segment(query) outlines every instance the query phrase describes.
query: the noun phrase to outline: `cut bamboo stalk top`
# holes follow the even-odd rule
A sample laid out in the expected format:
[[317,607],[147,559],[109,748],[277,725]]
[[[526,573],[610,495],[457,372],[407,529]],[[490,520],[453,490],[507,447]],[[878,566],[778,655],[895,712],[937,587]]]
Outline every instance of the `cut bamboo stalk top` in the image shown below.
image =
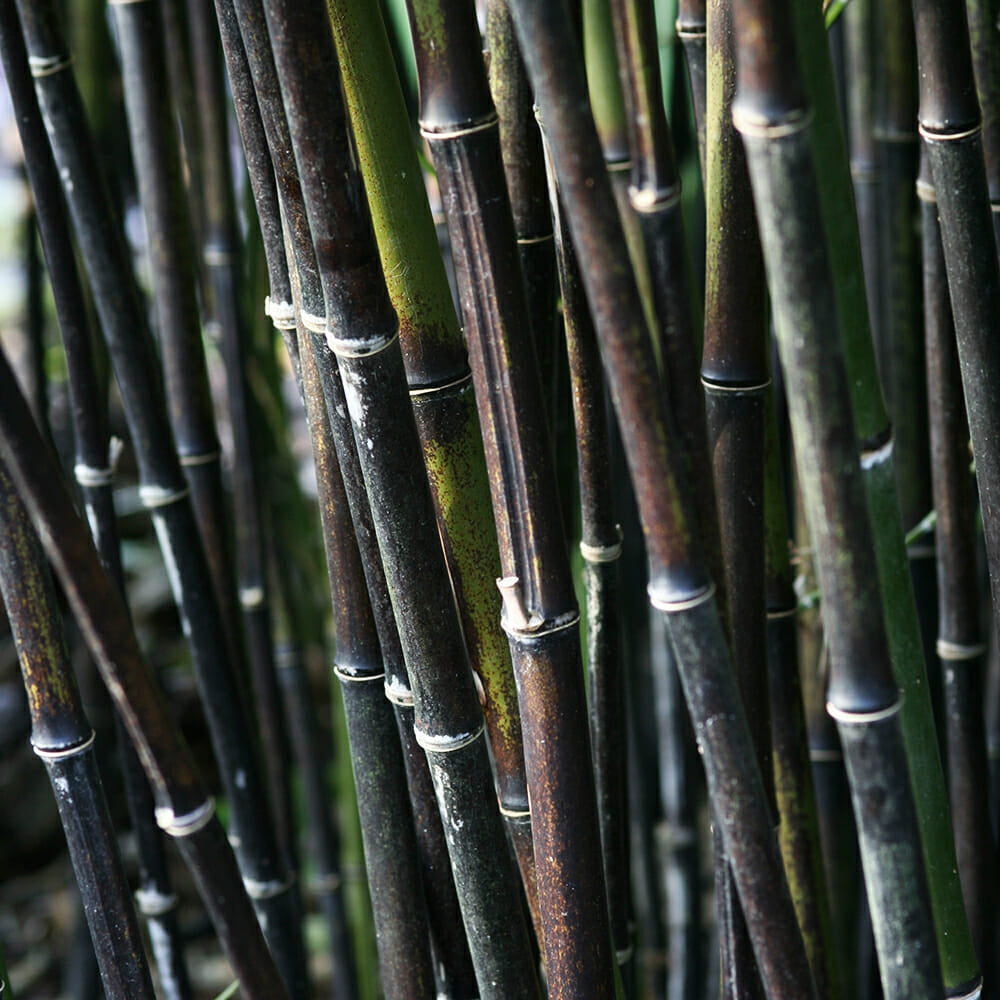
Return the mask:
[[931,138],[958,138],[981,127],[981,115],[975,84],[964,3],[940,3],[935,0],[914,0],[914,20],[918,39],[920,132],[929,133]]

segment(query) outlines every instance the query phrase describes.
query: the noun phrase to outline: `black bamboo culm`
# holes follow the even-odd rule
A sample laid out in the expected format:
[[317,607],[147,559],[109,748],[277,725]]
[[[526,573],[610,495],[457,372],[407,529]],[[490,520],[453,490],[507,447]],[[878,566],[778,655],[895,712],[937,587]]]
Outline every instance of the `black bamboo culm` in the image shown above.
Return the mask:
[[[824,875],[812,762],[803,698],[798,649],[799,615],[791,555],[775,395],[772,391],[766,399],[764,464],[765,560],[765,583],[768,677],[774,780],[782,853],[813,974],[818,1000],[836,1000],[843,995],[844,969],[852,968],[836,952],[829,903],[828,881]],[[832,763],[844,792],[843,807],[850,809],[841,754],[834,731],[835,759]],[[847,832],[833,831],[835,841],[847,842],[856,857],[852,825]],[[838,882],[837,893],[858,900]],[[852,884],[858,882],[856,862],[850,870]],[[850,922],[849,933],[856,935],[856,921]],[[832,721],[823,713],[824,720],[832,727]],[[837,814],[842,823],[845,813]]]
[[975,502],[968,458],[968,431],[938,221],[936,199],[924,155],[918,191],[922,207],[924,320],[934,497],[938,594],[938,625],[937,654],[941,662],[946,727],[948,778],[957,859],[965,903],[984,983],[990,982],[997,962],[994,948],[996,873],[994,838],[989,813],[984,698],[987,649],[981,624],[975,529]]
[[837,723],[847,765],[885,999],[940,996],[942,989],[941,970],[900,721],[901,699],[892,676],[860,466],[857,459],[850,398],[841,353],[833,284],[824,240],[819,196],[810,145],[810,115],[798,74],[796,46],[789,11],[779,3],[765,0],[736,7],[738,82],[733,118],[743,137],[760,228],[782,362],[786,377],[799,477],[817,565],[830,652],[829,710]]
[[[341,94],[335,48],[322,4],[271,4],[265,9],[323,288],[325,318],[312,341],[318,364],[339,364],[344,396],[353,427],[414,699],[416,738],[425,750],[434,781],[481,996],[534,996],[538,988],[511,855],[507,852],[487,754],[484,726],[454,604],[449,610],[447,570],[437,533],[436,519],[409,399],[398,337],[398,323],[387,294]],[[327,176],[344,177],[344,185],[330,186]],[[327,397],[328,410],[340,402]]]
[[240,665],[242,656],[230,542],[226,534],[230,523],[221,480],[221,456],[201,336],[197,294],[198,272],[191,222],[186,202],[160,20],[153,2],[111,3],[119,46],[129,135],[147,236],[147,246],[156,311],[158,337],[170,423],[222,612],[220,623],[229,642],[232,660]]
[[966,6],[975,78],[983,120],[982,138],[990,203],[992,208],[994,233],[1000,248],[1000,52],[995,44],[997,9],[994,0],[967,0]]
[[32,3],[19,7],[36,88],[51,143],[116,374],[139,465],[141,498],[152,516],[185,627],[230,808],[241,867],[256,904],[265,919],[267,937],[294,993],[305,989],[306,969],[297,893],[278,852],[272,825],[259,820],[268,813],[253,742],[228,644],[220,630],[215,590],[201,543],[186,484],[174,447],[151,339],[146,328],[121,231],[103,193],[80,101],[54,11],[48,4]]
[[[395,712],[385,693],[387,675],[371,605],[358,540],[327,417],[320,378],[308,340],[308,332],[303,330],[303,349],[299,352],[303,397],[310,430],[336,630],[336,658],[333,670],[340,682],[354,774],[370,894],[377,939],[382,988],[387,1000],[406,997],[428,1000],[436,993],[416,836]],[[349,1000],[352,994],[335,994]]]
[[584,561],[583,576],[587,613],[586,629],[589,713],[599,820],[612,935],[623,980],[629,981],[635,953],[630,885],[627,756],[620,751],[626,743],[626,692],[621,617],[620,561],[623,553],[622,530],[616,519],[610,471],[610,448],[603,376],[597,342],[572,244],[559,208],[558,192],[551,190],[560,287],[576,429],[581,518],[580,550]]
[[[706,158],[704,176],[707,217],[705,332],[701,370],[708,436],[705,467],[711,470],[717,499],[722,560],[733,664],[774,821],[778,819],[774,795],[765,620],[764,559],[764,412],[768,381],[768,332],[764,272],[743,147],[731,121],[736,72],[732,4],[709,0],[707,14],[707,66],[705,122]],[[716,892],[721,958],[721,986],[723,997],[760,996],[760,986],[745,923],[724,853],[716,862]]]
[[[248,338],[241,301],[239,273],[240,248],[227,127],[226,92],[217,24],[212,6],[199,0],[190,0],[188,11],[200,132],[203,216],[200,222],[202,262],[210,283],[210,314],[217,322],[226,378],[228,410],[233,442],[232,506],[235,517],[235,580],[246,640],[246,653],[253,685],[255,711],[279,842],[291,868],[297,868],[289,770],[289,739],[282,708],[274,660],[259,483],[259,460],[251,443],[253,432],[246,372],[246,345]],[[334,963],[335,969],[352,968],[349,952]],[[334,937],[340,939],[343,930],[333,927]]]
[[0,587],[21,665],[32,721],[31,745],[45,765],[55,795],[75,875],[83,899],[107,1000],[155,997],[131,894],[117,845],[115,831],[99,775],[94,750],[95,735],[83,711],[63,635],[59,610],[40,544],[6,469],[0,464]]
[[432,153],[443,198],[488,461],[503,573],[504,627],[510,640],[523,728],[547,985],[550,997],[613,996],[614,971],[579,645],[579,623],[544,420],[544,406],[533,351],[512,215],[503,173],[498,121],[476,44],[478,30],[471,9],[455,3],[416,0],[409,4],[421,88],[420,127]]
[[154,684],[140,653],[123,596],[101,565],[87,527],[77,513],[56,461],[42,440],[4,356],[0,354],[0,454],[32,518],[46,554],[142,762],[154,794],[157,824],[177,842],[245,996],[254,1000],[283,1000],[288,995],[262,934],[225,833],[177,729],[161,690]]
[[[275,232],[281,241],[277,247],[269,237],[265,241],[272,293],[266,307],[289,350],[293,367],[300,367],[295,317],[319,315],[324,310],[316,260],[302,202],[302,196],[273,60],[259,3],[234,4],[220,0],[216,6],[238,117],[262,228],[272,237]],[[475,980],[450,867],[445,837],[426,758],[414,739],[412,698],[361,471],[358,465],[357,449],[335,367],[321,364],[320,377],[334,402],[327,410],[359,543],[387,675],[386,690],[393,703],[403,750],[420,847],[424,885],[436,956],[444,980],[459,996],[475,990]],[[297,304],[293,306],[289,266],[297,283]],[[279,198],[285,231],[278,218]],[[322,333],[310,333],[311,338],[322,338]]]
[[555,437],[555,427],[560,415],[560,359],[556,303],[557,286],[552,217],[550,212],[541,135],[535,117],[530,89],[505,0],[490,0],[487,6],[486,34],[489,54],[489,75],[491,94],[498,115],[503,163],[513,216],[522,273],[525,281],[535,348],[551,434]]
[[471,663],[482,685],[482,699],[502,815],[514,847],[530,906],[538,909],[521,726],[509,647],[497,614],[495,582],[501,571],[482,436],[468,359],[423,182],[423,174],[414,145],[398,143],[398,136],[411,127],[401,89],[388,86],[385,71],[392,57],[380,12],[365,0],[338,0],[331,10],[346,99],[390,298],[399,318],[400,340],[414,412]]
[[[87,310],[76,267],[60,185],[38,106],[14,5],[0,5],[0,57],[17,119],[41,235],[66,356],[75,447],[74,472],[101,560],[116,581],[122,581],[116,518],[112,497],[115,457],[110,454],[106,422],[97,384]],[[180,940],[176,908],[161,835],[155,827],[152,797],[138,759],[124,731],[119,731],[119,745],[128,804],[139,853],[140,882],[136,900],[149,926],[150,939],[163,990],[171,1000],[189,997],[191,989]]]
[[993,446],[1000,434],[1000,339],[996,335],[1000,304],[1000,277],[982,148],[982,121],[975,87],[965,9],[961,4],[944,7],[919,0],[913,2],[920,84],[919,121],[935,190],[977,480],[990,573],[995,622],[1000,623],[1000,452]]
[[677,36],[683,47],[692,102],[700,162],[703,174],[705,169],[706,142],[705,121],[707,80],[706,69],[707,25],[707,0],[681,0],[678,5],[676,25]]
[[563,3],[517,0],[510,5],[537,102],[542,108],[550,149],[592,309],[639,504],[651,567],[649,590],[652,605],[665,613],[708,780],[709,793],[732,865],[765,988],[772,999],[791,989],[801,996],[814,996],[808,963],[781,864],[762,781],[732,671],[711,584],[692,537],[688,505],[679,488],[680,471],[671,465],[676,439],[665,408],[639,297],[631,274],[619,263],[627,258],[611,192],[600,166],[600,150],[588,109],[578,47],[566,34],[567,12]]

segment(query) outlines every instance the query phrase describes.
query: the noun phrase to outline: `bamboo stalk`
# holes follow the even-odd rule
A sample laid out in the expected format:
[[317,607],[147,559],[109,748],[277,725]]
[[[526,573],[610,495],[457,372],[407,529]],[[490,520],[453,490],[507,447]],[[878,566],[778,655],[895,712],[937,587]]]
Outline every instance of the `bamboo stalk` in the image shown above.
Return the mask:
[[[267,181],[274,178],[285,227],[280,254],[273,246],[268,254],[273,293],[265,306],[285,339],[294,368],[299,365],[299,346],[294,332],[299,314],[316,317],[323,309],[318,269],[302,201],[302,195],[286,119],[277,98],[280,93],[268,38],[262,30],[263,12],[259,5],[219,2],[216,6],[231,78],[239,80],[237,110],[244,142],[249,140],[248,163],[261,171],[256,182],[257,210],[272,232],[280,228]],[[337,370],[328,364],[319,365],[324,395],[329,395],[327,410],[357,534],[387,675],[386,691],[393,703],[405,761],[420,848],[429,920],[443,980],[461,995],[475,989],[475,978],[464,932],[443,829],[426,757],[413,738],[413,701],[373,527],[367,496]],[[292,305],[288,268],[292,266],[300,303]],[[263,163],[257,143],[263,136],[269,151]],[[288,287],[288,301],[277,297],[274,290]],[[323,336],[312,332],[309,339]],[[331,358],[327,351],[320,361]]]
[[587,689],[600,833],[612,936],[623,983],[632,984],[636,970],[628,840],[628,758],[619,751],[627,742],[625,657],[622,636],[622,592],[620,584],[620,563],[623,552],[622,528],[616,520],[611,478],[610,447],[603,379],[598,345],[575,256],[554,184],[550,197],[553,206],[555,239],[576,430],[581,522],[580,552],[583,557],[583,579],[587,611]]
[[101,566],[87,528],[77,514],[56,462],[41,439],[4,356],[0,357],[0,455],[28,510],[48,557],[142,762],[155,797],[157,825],[176,840],[245,995],[253,1000],[283,1000],[287,995],[252,908],[230,845],[174,724],[162,692],[153,684],[138,648],[126,606],[118,589]]
[[[858,241],[851,216],[842,209],[850,195],[846,169],[824,169],[818,177],[836,282],[837,310],[842,317],[841,334],[857,441],[862,454],[878,460],[861,462],[872,525],[880,526],[874,537],[894,675],[904,694],[902,716],[907,753],[915,779],[913,783],[934,909],[945,984],[950,993],[963,994],[979,977],[954,861],[954,847],[921,640],[896,490],[891,426],[880,389],[868,324]],[[814,132],[817,162],[831,165],[845,162],[842,137],[837,126],[832,75],[826,58],[826,36],[819,19],[801,5],[793,5],[800,40],[810,71],[804,81],[816,113]]]
[[1000,11],[995,0],[968,0],[966,5],[975,79],[983,121],[982,138],[994,232],[997,242],[1000,247],[1000,57],[996,44],[996,26]]
[[984,982],[991,982],[996,963],[994,947],[996,876],[988,794],[988,772],[983,704],[986,661],[986,647],[979,617],[979,584],[974,526],[975,504],[968,462],[968,432],[938,222],[935,192],[924,157],[918,191],[922,206],[924,315],[934,498],[938,587],[938,627],[937,654],[942,663],[946,726],[948,772],[958,866],[967,911]]
[[[189,0],[188,10],[199,121],[204,213],[201,234],[202,259],[211,285],[211,311],[219,325],[233,443],[232,505],[235,516],[235,572],[258,725],[278,839],[291,867],[296,867],[296,849],[289,770],[289,735],[285,723],[274,661],[262,515],[260,510],[259,463],[253,447],[249,392],[246,376],[246,329],[240,299],[239,261],[240,250],[225,108],[225,87],[218,40],[218,29],[211,5],[203,0]],[[352,957],[349,950],[339,953],[333,967],[348,974],[350,980],[341,984],[345,996],[355,992],[350,976]],[[343,940],[343,916],[331,928],[334,942]]]
[[0,587],[18,653],[32,719],[31,745],[46,767],[52,785],[78,885],[85,904],[91,935],[107,1000],[154,997],[138,924],[94,754],[95,735],[85,716],[68,657],[51,580],[47,576],[40,544],[6,470],[0,465]]
[[[509,651],[496,611],[495,580],[501,573],[489,491],[489,482],[466,351],[441,258],[414,145],[398,141],[410,125],[401,91],[388,88],[385,71],[390,55],[384,25],[370,2],[329,2],[347,99],[387,287],[400,321],[400,336],[413,406],[470,658],[483,687],[485,713],[503,818],[513,842],[529,900],[535,906],[536,890],[520,721]],[[554,277],[549,303],[554,317]]]
[[704,174],[706,162],[706,132],[705,119],[707,96],[706,50],[707,46],[707,0],[679,0],[676,26],[677,36],[683,46],[693,107],[700,163]]
[[[11,4],[0,6],[0,57],[16,114],[28,173],[33,192],[38,229],[43,241],[66,357],[75,445],[75,474],[100,558],[116,581],[122,581],[112,487],[114,473],[106,426],[106,408],[99,398],[87,309],[72,253],[72,245],[57,173],[36,99],[16,12]],[[139,908],[148,922],[150,938],[164,993],[171,998],[190,997],[191,988],[179,936],[176,907],[161,837],[155,826],[152,797],[139,761],[124,731],[120,729],[118,742],[131,821],[137,836],[140,864]]]
[[[321,2],[310,4],[270,4],[266,13],[324,294],[325,319],[313,344],[314,352],[340,368],[347,408],[351,417],[414,698],[416,738],[426,752],[448,838],[449,851],[481,995],[532,996],[538,989],[518,896],[510,891],[513,873],[506,854],[499,812],[490,808],[494,798],[481,711],[471,677],[456,610],[440,601],[449,591],[446,566],[438,540],[435,516],[407,391],[396,317],[388,299],[340,92],[336,52]],[[345,186],[334,188],[323,179],[331,174],[345,178]],[[405,498],[405,509],[392,498]]]
[[410,4],[421,88],[420,129],[430,145],[442,189],[489,466],[504,578],[499,584],[504,601],[503,624],[510,640],[522,717],[547,983],[550,997],[613,996],[615,985],[579,643],[579,623],[544,424],[542,399],[528,334],[530,330],[500,152],[498,123],[482,64],[475,55],[476,24],[468,8],[434,1]]
[[600,150],[589,114],[577,47],[565,34],[566,12],[563,3],[515,1],[511,7],[536,99],[543,110],[552,156],[581,266],[637,494],[651,566],[649,592],[652,605],[666,614],[695,731],[703,755],[710,796],[732,864],[766,991],[775,998],[788,987],[806,996],[814,995],[808,965],[773,836],[767,803],[731,668],[711,585],[692,537],[686,499],[682,498],[671,456],[676,455],[676,439],[664,406],[637,290],[628,270],[620,266],[626,253],[609,186],[599,168]]
[[878,576],[855,444],[849,392],[842,360],[832,278],[822,232],[821,206],[811,154],[809,131],[811,116],[799,79],[794,31],[784,6],[765,0],[737,8],[738,83],[733,118],[744,139],[762,241],[783,366],[790,387],[789,402],[800,478],[821,587],[830,654],[828,708],[838,725],[848,771],[885,997],[940,996],[941,970],[900,721],[900,698],[892,676],[878,590]]
[[337,648],[334,672],[340,682],[351,750],[383,988],[387,1000],[403,997],[433,998],[434,980],[422,892],[413,890],[421,881],[416,838],[395,714],[384,693],[387,677],[348,500],[326,414],[320,378],[308,343],[300,353],[304,400],[311,435],[333,603]]
[[254,748],[226,640],[218,628],[219,614],[213,585],[171,435],[163,394],[156,371],[153,349],[131,276],[124,241],[105,199],[73,78],[53,10],[47,4],[33,3],[19,7],[38,96],[85,263],[87,267],[122,397],[139,464],[142,500],[153,518],[189,643],[238,840],[240,864],[265,923],[267,933],[294,993],[305,989],[305,959],[296,889],[279,857],[272,827],[259,819],[267,813]]

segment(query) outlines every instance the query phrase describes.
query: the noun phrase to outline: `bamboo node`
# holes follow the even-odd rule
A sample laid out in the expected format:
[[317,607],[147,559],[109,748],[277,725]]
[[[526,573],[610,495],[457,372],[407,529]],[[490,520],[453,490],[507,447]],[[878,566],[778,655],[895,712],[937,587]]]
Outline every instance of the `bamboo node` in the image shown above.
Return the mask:
[[84,463],[76,463],[73,468],[74,476],[78,484],[84,488],[93,488],[112,485],[114,480],[114,469],[110,466],[101,468],[88,465]]
[[139,489],[139,497],[142,504],[148,510],[164,507],[182,500],[187,497],[190,491],[187,487],[178,490],[173,488],[155,485],[141,485]]
[[449,753],[458,751],[472,744],[484,734],[484,724],[480,724],[473,732],[450,735],[433,735],[423,732],[415,724],[414,729],[414,737],[419,746],[426,751],[436,753]]
[[901,711],[902,703],[902,697],[898,697],[891,705],[870,711],[855,711],[841,708],[828,701],[826,707],[827,712],[837,723],[847,725],[865,725],[879,722],[890,718],[896,715]]
[[132,5],[144,2],[149,2],[149,0],[108,0],[109,6],[121,6]]
[[412,691],[405,683],[400,680],[393,680],[387,677],[384,686],[386,697],[392,704],[408,708],[414,706],[414,699]]
[[685,24],[678,20],[675,23],[675,29],[677,36],[680,40],[700,40],[707,39],[707,29],[705,24],[701,22]]
[[375,681],[383,681],[386,675],[384,671],[376,673],[353,673],[349,671],[353,669],[336,664],[334,664],[333,669],[335,676],[343,683],[363,683]]
[[947,1000],[978,1000],[982,993],[983,983],[981,974],[966,992],[954,994],[952,993],[946,993]]
[[634,954],[634,947],[631,945],[621,949],[616,949],[616,961],[619,966],[625,965],[627,963],[631,960]]
[[925,202],[934,203],[937,201],[935,188],[933,184],[925,180],[918,179],[916,183],[916,188],[918,199]]
[[892,456],[894,449],[894,437],[890,434],[887,440],[882,444],[875,448],[862,450],[860,457],[860,465],[863,470],[869,470],[888,461]]
[[50,56],[29,56],[29,66],[32,77],[36,79],[54,75],[59,72],[70,68],[74,60],[71,55],[63,53],[58,55]]
[[409,396],[412,398],[420,398],[434,394],[447,392],[470,383],[472,379],[471,369],[457,378],[444,383],[430,386],[422,386],[409,389]]
[[280,330],[288,330],[295,329],[295,310],[292,303],[282,301],[277,303],[268,296],[265,296],[264,309],[265,313],[271,320],[274,327]]
[[653,186],[640,188],[633,186],[629,186],[629,197],[632,208],[637,212],[643,214],[651,214],[666,210],[678,204],[681,199],[681,184],[678,182],[666,188],[660,188]]
[[843,752],[838,748],[810,748],[809,755],[811,763],[838,763],[843,760]]
[[938,131],[921,123],[917,126],[919,134],[925,141],[941,143],[945,142],[960,141],[980,135],[983,131],[981,121],[971,127],[954,132]]
[[472,121],[467,124],[459,126],[448,126],[438,129],[420,122],[420,128],[421,136],[429,141],[453,139],[499,127],[498,114],[492,110],[488,115],[483,118]]
[[734,105],[732,115],[734,127],[745,137],[774,140],[804,132],[810,125],[813,117],[812,109],[797,109],[786,113],[780,120],[771,120],[751,110]]
[[218,448],[211,451],[199,454],[187,454],[179,456],[182,467],[195,467],[210,464],[219,460],[222,453]]
[[549,233],[528,237],[519,237],[516,242],[518,246],[524,246],[535,245],[554,241],[554,233]]
[[243,882],[249,897],[253,900],[271,899],[281,895],[291,889],[295,883],[295,875],[283,880],[279,879],[260,881],[250,878],[244,878]]
[[265,592],[263,586],[248,586],[239,589],[239,599],[241,606],[244,610],[251,610],[260,608],[265,605]]
[[310,888],[315,895],[328,894],[332,894],[338,891],[343,885],[343,879],[339,874],[330,872],[322,875],[318,874],[310,880]]
[[509,628],[519,632],[534,632],[542,626],[543,620],[537,613],[530,614],[524,604],[520,588],[520,581],[516,575],[497,579],[496,584],[502,598],[505,615],[502,623],[505,629]]
[[962,661],[974,659],[985,655],[987,648],[985,643],[968,644],[956,643],[945,639],[939,638],[936,643],[936,651],[939,659],[950,661]]
[[87,752],[94,744],[96,737],[95,731],[91,730],[90,735],[81,742],[70,747],[51,750],[32,744],[32,749],[37,756],[47,761],[57,761],[70,758]]
[[512,819],[521,819],[530,818],[531,814],[530,809],[513,809],[505,806],[499,802],[499,811],[502,816]]
[[215,798],[209,797],[201,804],[189,812],[180,816],[176,815],[170,806],[155,809],[155,816],[157,824],[164,833],[175,838],[193,835],[201,830],[209,824],[215,815]]
[[327,323],[326,317],[310,313],[303,310],[300,313],[300,318],[303,325],[308,332],[324,335],[326,333]]
[[333,331],[327,330],[325,333],[328,346],[339,358],[359,358],[368,357],[382,352],[394,344],[398,338],[398,324],[390,335],[379,335],[375,337],[355,338],[338,337]]
[[787,618],[794,617],[798,614],[798,605],[767,611],[766,615],[767,621],[773,621]]
[[767,390],[772,384],[771,378],[756,384],[737,384],[716,382],[702,375],[701,380],[703,387],[713,392],[720,393],[748,394],[761,393]]
[[703,589],[685,598],[677,600],[672,600],[660,597],[653,592],[651,587],[646,588],[651,606],[658,610],[670,613],[680,612],[690,610],[710,601],[714,596],[716,589],[714,582],[711,582]]
[[581,540],[579,548],[584,560],[591,563],[608,563],[616,561],[621,557],[623,549],[623,533],[620,525],[616,525],[616,532],[618,536],[618,541],[611,545],[590,545]]
[[167,894],[161,893],[154,889],[137,889],[134,895],[140,912],[147,917],[155,917],[162,916],[176,909],[178,905],[178,898],[174,893]]
[[208,245],[204,247],[203,254],[204,263],[209,266],[222,266],[230,264],[236,259],[236,255],[231,248],[220,245]]

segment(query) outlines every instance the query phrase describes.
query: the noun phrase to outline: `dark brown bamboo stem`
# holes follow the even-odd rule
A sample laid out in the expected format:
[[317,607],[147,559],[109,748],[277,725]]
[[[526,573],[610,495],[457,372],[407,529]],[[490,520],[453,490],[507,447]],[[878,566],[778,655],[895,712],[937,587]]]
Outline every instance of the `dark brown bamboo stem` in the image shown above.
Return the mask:
[[[772,998],[790,988],[807,997],[813,993],[808,965],[780,862],[762,783],[728,657],[711,585],[693,538],[688,503],[679,489],[678,470],[669,458],[677,454],[675,433],[665,410],[638,292],[629,270],[622,266],[627,254],[608,183],[600,168],[600,149],[588,109],[579,51],[565,29],[569,19],[563,3],[516,0],[511,7],[536,99],[542,108],[553,160],[594,317],[639,504],[651,567],[649,593],[653,605],[666,613],[690,711],[705,764],[709,790],[735,874],[765,987]],[[727,798],[739,788],[739,803]]]

